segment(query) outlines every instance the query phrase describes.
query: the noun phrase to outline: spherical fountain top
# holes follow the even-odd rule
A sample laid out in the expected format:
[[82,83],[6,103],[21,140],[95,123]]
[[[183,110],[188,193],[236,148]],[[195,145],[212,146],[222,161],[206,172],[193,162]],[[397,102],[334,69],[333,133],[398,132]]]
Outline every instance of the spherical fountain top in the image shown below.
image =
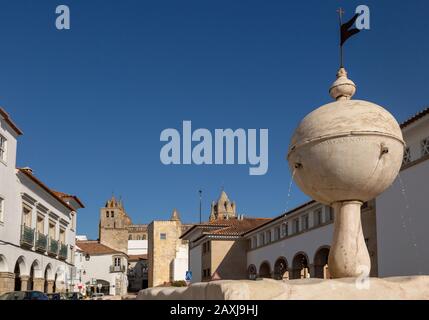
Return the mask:
[[356,90],[355,84],[347,76],[347,72],[341,67],[337,74],[337,79],[330,88],[330,94],[336,101],[323,106],[312,112],[304,118],[292,137],[288,154],[289,165],[294,174],[295,183],[308,195],[319,202],[331,205],[336,202],[355,200],[364,202],[374,198],[390,186],[396,177],[401,167],[403,157],[404,143],[400,126],[392,115],[383,108],[371,102],[359,100],[350,100]]
[[347,100],[351,99],[354,95],[356,91],[356,86],[355,84],[352,80],[348,79],[346,70],[342,67],[341,67],[337,73],[337,78],[333,84],[332,84],[329,92],[332,98],[336,100]]

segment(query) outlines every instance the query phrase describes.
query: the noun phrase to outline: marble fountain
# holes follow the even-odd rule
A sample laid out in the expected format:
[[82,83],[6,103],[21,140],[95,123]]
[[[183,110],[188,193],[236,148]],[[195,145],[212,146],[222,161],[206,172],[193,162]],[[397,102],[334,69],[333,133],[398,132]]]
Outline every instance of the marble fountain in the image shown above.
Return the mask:
[[197,283],[185,288],[152,288],[139,292],[138,299],[233,300],[239,299],[250,300],[277,299],[281,300],[312,299],[429,299],[429,276],[416,276],[385,278],[369,278],[370,259],[363,235],[361,223],[361,204],[375,198],[392,184],[400,171],[405,145],[399,124],[387,110],[371,102],[351,99],[356,91],[356,86],[348,77],[345,69],[341,67],[337,74],[337,78],[330,88],[330,95],[335,101],[318,108],[304,118],[293,135],[288,152],[287,159],[295,181],[304,193],[321,203],[332,206],[335,212],[334,233],[328,261],[331,279],[306,279],[281,281],[266,279],[260,281],[242,280],[223,280],[206,283]]

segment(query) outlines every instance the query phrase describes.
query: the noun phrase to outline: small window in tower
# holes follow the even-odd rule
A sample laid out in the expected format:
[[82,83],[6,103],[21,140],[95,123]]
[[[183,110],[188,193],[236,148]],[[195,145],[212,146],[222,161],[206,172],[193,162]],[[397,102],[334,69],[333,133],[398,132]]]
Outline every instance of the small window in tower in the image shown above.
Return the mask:
[[106,217],[109,218],[109,211],[106,211]]
[[162,240],[166,240],[166,233],[161,233],[160,236],[161,241]]
[[114,211],[111,211],[111,216],[113,219],[114,215]]

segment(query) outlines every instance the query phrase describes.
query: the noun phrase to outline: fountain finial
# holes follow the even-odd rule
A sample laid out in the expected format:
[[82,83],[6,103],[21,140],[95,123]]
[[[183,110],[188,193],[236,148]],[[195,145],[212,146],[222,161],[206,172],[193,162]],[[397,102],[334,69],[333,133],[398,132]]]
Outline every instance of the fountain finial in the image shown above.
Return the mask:
[[350,100],[354,95],[356,91],[356,86],[354,82],[347,77],[347,72],[344,67],[340,67],[340,68],[337,73],[337,78],[335,82],[331,85],[329,92],[332,98],[338,101],[339,100]]

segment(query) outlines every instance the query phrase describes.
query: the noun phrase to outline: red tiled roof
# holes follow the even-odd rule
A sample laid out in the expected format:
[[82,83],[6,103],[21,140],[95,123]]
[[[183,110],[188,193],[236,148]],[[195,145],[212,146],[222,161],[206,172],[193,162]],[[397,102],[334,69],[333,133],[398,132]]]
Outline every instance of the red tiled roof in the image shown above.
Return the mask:
[[147,260],[147,254],[143,254],[141,255],[129,255],[129,261],[132,262],[142,260]]
[[427,107],[410,118],[404,122],[400,125],[401,129],[403,129],[409,125],[422,118],[428,114],[429,114],[429,107]]
[[123,252],[113,249],[109,247],[98,242],[98,241],[89,240],[87,241],[76,241],[76,246],[78,247],[84,252],[90,255],[95,255],[114,254],[124,254]]
[[47,192],[62,204],[67,208],[72,211],[76,210],[73,208],[67,203],[61,197],[48,187],[36,177],[35,176],[30,169],[22,168],[18,168],[19,171],[29,178]]
[[19,135],[22,135],[23,133],[16,125],[12,120],[9,115],[4,109],[0,107],[0,114],[4,119],[7,124]]
[[189,229],[183,234],[182,234],[181,238],[185,237],[190,231],[199,228],[204,230],[202,236],[208,235],[231,236],[240,236],[253,229],[272,220],[271,218],[244,218],[242,219],[237,219],[215,220],[207,223],[194,225],[193,227]]
[[207,232],[206,234],[217,235],[225,235],[240,236],[247,232],[260,226],[261,225],[266,223],[272,220],[271,218],[244,218],[241,220],[236,219],[226,220],[231,222],[228,226],[212,231]]
[[56,194],[59,198],[65,199],[70,198],[74,199],[82,208],[85,208],[84,204],[81,201],[77,196],[71,195],[61,192],[53,190],[51,191]]

